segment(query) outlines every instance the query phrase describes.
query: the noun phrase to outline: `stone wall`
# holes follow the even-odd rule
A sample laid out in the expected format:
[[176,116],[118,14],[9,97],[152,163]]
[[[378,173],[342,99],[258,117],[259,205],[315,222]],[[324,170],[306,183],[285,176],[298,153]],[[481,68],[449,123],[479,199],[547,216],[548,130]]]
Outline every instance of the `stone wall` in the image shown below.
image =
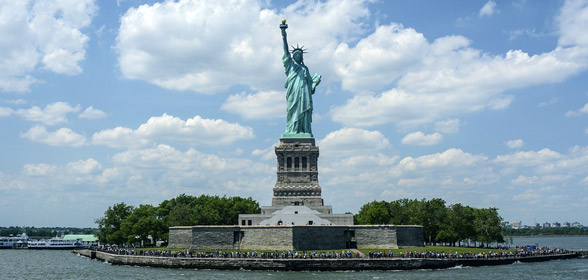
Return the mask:
[[408,247],[424,246],[424,234],[422,226],[396,226],[398,248]]
[[355,238],[357,248],[362,249],[364,248],[369,249],[384,249],[391,248],[393,249],[398,248],[397,239],[397,227],[393,226],[373,226],[370,225],[366,226],[354,226],[350,229],[355,231]]
[[169,239],[168,248],[192,248],[192,227],[188,226],[183,227],[169,227]]
[[192,249],[217,250],[237,249],[240,237],[238,236],[239,232],[239,227],[235,226],[199,226],[195,227],[192,227]]
[[422,226],[394,226],[386,225],[376,226],[372,225],[340,226],[317,226],[295,225],[286,225],[282,226],[210,226],[176,227],[170,228],[169,248],[187,248],[209,250],[230,250],[234,249],[249,250],[325,250],[350,248],[385,249],[418,246],[424,246],[423,231]]
[[295,250],[325,250],[346,248],[347,243],[350,238],[345,234],[348,229],[346,226],[303,226],[299,227],[292,227],[293,231],[293,246]]
[[293,241],[293,235],[292,226],[254,226],[250,227],[242,227],[243,237],[240,246],[241,249],[250,250],[294,250]]
[[[399,270],[422,269],[438,269],[454,267],[458,265],[469,266],[482,266],[511,264],[515,262],[538,262],[562,259],[579,258],[579,254],[575,253],[559,255],[552,255],[521,258],[470,259],[421,259],[391,258],[371,259],[367,258],[349,259],[274,259],[220,258],[181,258],[116,255],[97,251],[95,255],[96,259],[117,265],[143,266],[177,268],[214,269],[229,269],[236,270],[240,269],[255,270],[307,271],[319,271],[336,270],[340,271],[357,270]],[[74,250],[73,252],[89,257],[93,254],[88,250]]]

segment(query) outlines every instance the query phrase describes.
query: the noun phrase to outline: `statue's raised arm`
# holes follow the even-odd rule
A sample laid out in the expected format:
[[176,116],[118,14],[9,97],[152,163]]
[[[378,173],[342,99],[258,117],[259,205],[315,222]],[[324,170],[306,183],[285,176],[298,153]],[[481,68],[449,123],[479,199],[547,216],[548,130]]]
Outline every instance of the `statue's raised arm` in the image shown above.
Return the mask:
[[292,50],[290,55],[286,31],[288,27],[284,18],[280,27],[282,35],[284,54],[282,60],[284,67],[286,78],[285,86],[286,90],[287,107],[286,130],[282,135],[282,138],[313,138],[311,128],[313,105],[312,96],[322,77],[317,74],[311,75],[303,60],[304,48],[297,45]]
[[283,42],[284,55],[289,55],[289,49],[287,41],[287,35],[286,30],[288,27],[284,18],[282,21],[282,23],[280,26]]

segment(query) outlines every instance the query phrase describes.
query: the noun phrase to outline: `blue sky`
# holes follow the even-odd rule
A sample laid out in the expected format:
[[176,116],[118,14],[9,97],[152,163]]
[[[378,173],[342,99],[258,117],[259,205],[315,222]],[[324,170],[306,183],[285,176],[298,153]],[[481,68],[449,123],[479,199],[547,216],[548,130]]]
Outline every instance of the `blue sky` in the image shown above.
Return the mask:
[[305,62],[311,71],[324,77],[314,96],[313,131],[320,149],[319,178],[325,203],[333,206],[335,211],[357,213],[363,204],[375,200],[442,198],[449,204],[460,203],[477,207],[497,207],[506,221],[521,220],[525,223],[563,221],[588,223],[588,54],[588,2],[580,1],[133,1],[0,1],[0,10],[0,182],[0,225],[43,226],[90,226],[113,203],[155,204],[183,193],[252,197],[264,205],[270,205],[276,165],[273,149],[285,127],[285,99],[279,22],[288,19],[288,42],[307,46]]

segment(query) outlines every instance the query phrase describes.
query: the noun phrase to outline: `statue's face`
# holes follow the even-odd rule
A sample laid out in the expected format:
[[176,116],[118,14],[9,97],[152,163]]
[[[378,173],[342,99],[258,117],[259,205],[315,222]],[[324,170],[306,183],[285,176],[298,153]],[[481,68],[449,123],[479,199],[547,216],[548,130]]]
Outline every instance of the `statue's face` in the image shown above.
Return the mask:
[[303,55],[301,51],[295,51],[293,54],[293,58],[295,62],[299,64],[302,63],[303,59]]

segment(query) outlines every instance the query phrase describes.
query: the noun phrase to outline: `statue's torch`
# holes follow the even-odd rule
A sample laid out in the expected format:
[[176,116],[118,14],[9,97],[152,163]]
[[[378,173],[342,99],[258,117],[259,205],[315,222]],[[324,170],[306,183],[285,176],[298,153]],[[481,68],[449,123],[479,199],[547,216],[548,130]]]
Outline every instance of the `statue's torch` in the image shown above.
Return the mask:
[[283,19],[280,25],[280,28],[283,29],[287,29],[288,27],[288,25],[286,23],[286,19]]

